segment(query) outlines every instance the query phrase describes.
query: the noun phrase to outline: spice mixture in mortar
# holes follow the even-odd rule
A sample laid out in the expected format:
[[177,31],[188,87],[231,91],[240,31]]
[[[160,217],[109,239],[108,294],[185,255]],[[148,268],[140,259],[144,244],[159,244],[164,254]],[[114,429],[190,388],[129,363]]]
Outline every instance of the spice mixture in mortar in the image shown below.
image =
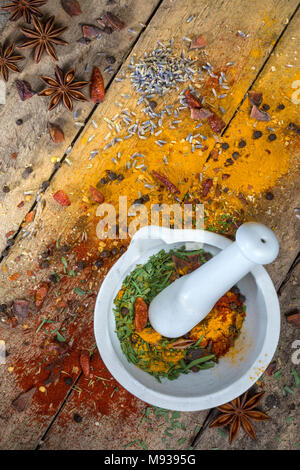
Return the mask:
[[166,252],[162,250],[157,254],[150,257],[146,264],[137,266],[125,279],[121,289],[114,300],[115,308],[116,331],[121,344],[121,348],[128,361],[144,370],[158,379],[165,377],[172,381],[182,374],[194,372],[213,367],[220,357],[226,354],[239,334],[245,317],[245,298],[240,292],[236,285],[220,299],[206,318],[199,323],[187,334],[179,338],[167,338],[162,336],[152,328],[148,320],[148,307],[153,298],[178,278],[191,272],[199,267],[211,258],[211,254],[202,250],[187,251],[183,248]]

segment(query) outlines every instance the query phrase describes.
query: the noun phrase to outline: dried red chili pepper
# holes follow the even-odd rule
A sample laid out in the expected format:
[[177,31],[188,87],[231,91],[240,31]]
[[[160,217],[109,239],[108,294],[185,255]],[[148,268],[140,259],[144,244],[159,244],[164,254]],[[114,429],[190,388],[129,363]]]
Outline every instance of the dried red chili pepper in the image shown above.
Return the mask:
[[90,355],[89,351],[85,350],[83,350],[80,355],[80,363],[83,373],[85,377],[89,377],[90,375]]
[[90,186],[90,190],[93,198],[96,202],[100,203],[100,204],[104,202],[104,197],[97,189],[92,186]]
[[63,190],[58,190],[53,196],[53,197],[60,205],[64,206],[68,206],[71,204],[70,200],[68,196]]
[[146,303],[143,299],[142,297],[138,297],[135,302],[134,306],[135,316],[135,328],[137,332],[141,332],[145,327],[147,323],[148,319],[148,307]]
[[166,176],[161,175],[154,170],[152,170],[152,172],[153,176],[157,178],[163,185],[165,185],[170,192],[175,194],[177,193],[179,194],[180,192],[178,188],[172,183],[169,180]]
[[99,69],[95,66],[93,70],[93,71],[90,84],[90,92],[91,98],[94,103],[99,103],[103,102],[105,94],[104,81],[101,73]]

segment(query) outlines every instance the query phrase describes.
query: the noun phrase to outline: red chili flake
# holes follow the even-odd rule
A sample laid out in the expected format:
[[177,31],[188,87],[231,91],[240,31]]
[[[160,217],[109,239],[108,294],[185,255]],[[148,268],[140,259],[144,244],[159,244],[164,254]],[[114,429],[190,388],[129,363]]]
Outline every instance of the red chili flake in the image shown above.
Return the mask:
[[190,109],[191,117],[194,120],[204,120],[213,115],[213,113],[210,109],[206,108],[192,108]]
[[94,103],[102,103],[104,99],[105,94],[104,81],[101,73],[99,69],[95,66],[91,77],[90,88],[90,92],[91,98]]
[[268,376],[272,376],[275,371],[277,366],[277,362],[276,361],[272,361],[274,362],[271,362],[265,371],[266,375]]
[[80,363],[83,373],[85,377],[89,377],[90,375],[90,355],[89,351],[85,350],[83,350],[80,355]]
[[300,311],[298,310],[296,311],[295,311],[290,314],[286,315],[286,319],[289,324],[294,327],[299,328],[300,328]]
[[50,135],[51,138],[54,143],[60,143],[64,141],[65,140],[64,133],[60,127],[56,124],[50,123],[48,123],[48,127]]
[[12,230],[10,231],[5,234],[6,238],[10,238],[13,234],[14,236],[15,231]]
[[119,31],[125,27],[125,23],[121,21],[118,17],[110,12],[106,11],[101,17],[97,19],[97,21],[104,29],[106,26],[110,26],[113,30]]
[[253,105],[252,108],[250,115],[250,117],[255,119],[259,121],[270,121],[270,115],[266,112],[262,110],[261,110],[255,105]]
[[212,149],[207,160],[208,162],[212,157],[213,161],[218,161],[219,157],[219,153],[217,149]]
[[18,208],[22,208],[24,206],[25,202],[23,201],[21,201],[17,206]]
[[190,90],[187,90],[185,93],[186,100],[187,104],[190,108],[201,108],[202,104],[201,102],[201,98],[199,98],[192,94]]
[[99,28],[93,25],[84,24],[83,26],[82,24],[82,29],[83,37],[92,40],[90,39],[95,39],[101,32],[102,30]]
[[49,287],[47,284],[42,284],[38,289],[36,292],[35,297],[35,303],[37,308],[41,308],[47,295]]
[[18,320],[19,323],[22,323],[25,317],[26,318],[27,317],[29,308],[29,303],[27,300],[17,299],[19,300],[14,300],[12,308],[13,315],[14,314]]
[[262,93],[254,92],[256,91],[249,91],[248,94],[249,99],[251,104],[256,106],[259,107],[262,102]]
[[79,2],[76,0],[61,0],[61,3],[62,7],[66,12],[69,16],[77,16],[83,13],[82,12]]
[[217,134],[221,133],[221,132],[226,125],[224,121],[215,113],[212,114],[212,115],[208,117],[208,119],[211,129]]
[[34,394],[36,390],[36,387],[33,387],[26,392],[20,394],[12,403],[13,407],[18,411],[21,412],[25,410],[28,406],[29,405]]
[[213,180],[209,178],[207,179],[206,180],[202,182],[202,193],[204,197],[207,196],[207,195],[213,184]]
[[16,152],[14,152],[11,156],[11,157],[14,161],[17,157],[18,153]]
[[199,49],[204,48],[207,44],[204,35],[201,34],[201,35],[196,38],[193,39],[190,45],[190,49]]
[[68,196],[63,190],[58,190],[53,196],[53,197],[57,203],[58,202],[61,206],[68,206],[71,204],[70,200]]
[[161,175],[154,170],[152,170],[152,172],[153,176],[157,178],[162,184],[166,186],[169,191],[174,194],[179,194],[180,192],[178,188],[172,183],[169,180],[166,176]]
[[145,327],[147,323],[148,319],[148,307],[146,303],[143,299],[142,297],[138,297],[135,302],[134,306],[135,316],[135,328],[137,332],[141,332]]
[[35,211],[30,211],[27,215],[26,213],[25,219],[26,223],[31,223],[33,221],[35,213],[33,212]]
[[96,202],[100,203],[100,204],[104,202],[104,197],[97,189],[92,186],[90,186],[90,190],[93,198]]
[[22,80],[16,80],[15,82],[18,93],[22,101],[24,101],[30,98],[37,93],[31,89],[31,85],[26,81]]

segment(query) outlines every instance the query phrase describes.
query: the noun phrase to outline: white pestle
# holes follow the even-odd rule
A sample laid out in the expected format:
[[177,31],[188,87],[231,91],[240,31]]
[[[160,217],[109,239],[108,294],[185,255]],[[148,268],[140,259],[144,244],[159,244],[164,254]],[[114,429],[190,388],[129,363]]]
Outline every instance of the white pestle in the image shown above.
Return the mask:
[[182,277],[173,282],[152,300],[149,307],[149,320],[155,331],[168,338],[180,337],[188,332],[210,312],[218,300],[256,265],[269,264],[278,256],[279,245],[276,237],[272,230],[261,224],[253,222],[242,224],[236,232],[236,241],[193,272]]

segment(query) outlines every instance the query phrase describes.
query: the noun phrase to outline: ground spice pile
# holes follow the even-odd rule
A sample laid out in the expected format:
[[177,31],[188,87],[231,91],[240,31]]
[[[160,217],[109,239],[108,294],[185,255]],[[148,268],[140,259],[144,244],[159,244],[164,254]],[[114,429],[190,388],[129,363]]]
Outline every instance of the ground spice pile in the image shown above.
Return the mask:
[[179,250],[172,250],[168,252],[161,250],[158,254],[151,256],[146,264],[137,266],[125,279],[121,289],[115,299],[115,308],[116,332],[120,341],[121,349],[129,361],[155,377],[159,380],[164,377],[173,380],[184,374],[195,372],[213,367],[219,358],[225,354],[233,344],[241,329],[245,315],[244,297],[235,286],[220,299],[206,318],[197,325],[187,334],[179,338],[166,338],[153,330],[148,320],[148,306],[153,298],[179,277],[193,271],[206,262],[212,256],[203,250],[187,251],[183,247]]

